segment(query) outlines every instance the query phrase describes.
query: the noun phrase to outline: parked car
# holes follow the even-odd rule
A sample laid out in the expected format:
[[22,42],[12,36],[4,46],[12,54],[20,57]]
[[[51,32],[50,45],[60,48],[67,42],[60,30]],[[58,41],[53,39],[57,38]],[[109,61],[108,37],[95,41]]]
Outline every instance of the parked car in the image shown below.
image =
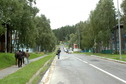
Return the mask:
[[69,50],[68,53],[71,54],[74,52],[71,50]]
[[67,50],[68,49],[64,48],[64,52],[67,52]]

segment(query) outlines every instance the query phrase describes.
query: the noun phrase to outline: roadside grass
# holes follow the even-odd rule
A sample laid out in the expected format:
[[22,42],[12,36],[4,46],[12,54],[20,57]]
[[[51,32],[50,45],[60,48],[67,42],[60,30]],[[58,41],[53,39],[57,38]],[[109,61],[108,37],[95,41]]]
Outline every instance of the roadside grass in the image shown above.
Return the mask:
[[44,55],[45,54],[37,53],[30,53],[30,55],[29,59],[33,59]]
[[52,62],[52,60],[50,60],[48,64],[44,67],[38,76],[36,76],[36,77],[32,82],[32,84],[38,84],[42,78],[43,76],[46,72],[50,66]]
[[48,60],[52,59],[55,55],[53,54],[51,55],[49,55],[39,60],[33,62],[25,66],[14,73],[9,75],[6,77],[2,79],[0,79],[0,84],[6,84],[4,83],[9,84],[26,84],[26,82],[28,82],[33,75],[45,64]]
[[85,52],[83,53],[78,53],[80,54],[93,55],[94,55],[107,58],[113,59],[117,60],[126,61],[126,54],[122,54],[121,57],[122,55],[122,59],[120,59],[120,55],[118,54],[108,54],[96,53]]
[[[15,64],[15,58],[14,53],[0,53],[0,70],[11,66]],[[30,59],[32,59],[42,56],[44,54],[39,53],[41,54],[34,53],[30,53]]]
[[13,65],[15,64],[15,58],[13,53],[0,53],[0,70]]

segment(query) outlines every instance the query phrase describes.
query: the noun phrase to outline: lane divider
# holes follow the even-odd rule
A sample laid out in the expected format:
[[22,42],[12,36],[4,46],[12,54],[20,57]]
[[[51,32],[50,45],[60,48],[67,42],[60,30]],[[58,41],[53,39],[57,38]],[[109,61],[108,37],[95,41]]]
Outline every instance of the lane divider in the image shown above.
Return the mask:
[[107,74],[112,77],[113,77],[118,80],[126,84],[126,81],[110,73],[96,66],[92,64],[90,64],[87,62],[80,59],[76,57],[75,58],[79,60],[80,60],[80,61],[90,65],[91,66],[100,71]]

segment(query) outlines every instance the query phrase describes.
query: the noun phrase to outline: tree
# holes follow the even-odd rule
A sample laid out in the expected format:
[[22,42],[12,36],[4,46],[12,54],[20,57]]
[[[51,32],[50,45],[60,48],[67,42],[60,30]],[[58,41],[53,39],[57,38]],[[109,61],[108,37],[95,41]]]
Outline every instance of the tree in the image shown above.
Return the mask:
[[36,33],[37,31],[36,39],[36,43],[38,47],[41,47],[41,51],[45,50],[46,51],[51,51],[55,49],[56,44],[56,40],[55,36],[52,31],[50,27],[50,21],[44,16],[46,15],[41,15],[41,17],[36,17],[36,21],[35,19],[36,25]]
[[[21,0],[23,1],[19,0],[1,0],[0,3],[0,8],[1,8],[0,12],[1,18],[0,18],[2,22],[0,23],[4,24],[3,26],[7,28],[7,32],[11,33],[13,32],[14,34],[18,34],[19,40],[18,38],[18,42],[16,42],[18,46],[19,49],[19,45],[21,47],[32,47],[34,43],[33,43],[35,40],[33,34],[34,36],[34,33],[32,34],[33,30],[34,31],[35,27],[34,22],[34,18],[38,11],[39,10],[35,7],[32,7],[32,3],[36,1],[32,0]],[[31,36],[32,35],[32,38]]]
[[[115,10],[113,2],[113,0],[100,0],[95,9],[96,10],[91,11],[90,16],[88,20],[84,22],[80,22],[75,25],[77,29],[76,31],[77,35],[79,35],[80,35],[80,44],[81,49],[89,49],[95,47],[98,52],[100,52],[103,47],[108,47],[110,43],[111,35],[112,28],[114,27],[116,23],[115,18]],[[79,34],[78,33],[78,29],[79,30]]]
[[[0,3],[0,24],[2,27],[1,26],[2,30],[2,31],[5,30],[4,32],[7,32],[7,40],[8,38],[7,43],[7,51],[10,52],[11,52],[10,49],[12,47],[11,44],[11,36],[8,35],[11,35],[13,30],[15,30],[16,26],[15,28],[14,22],[13,22],[15,18],[19,17],[22,10],[23,1],[21,2],[18,0],[1,0]],[[5,29],[6,27],[6,31]],[[5,33],[1,33],[3,34]]]
[[72,26],[67,25],[67,26],[62,27],[58,29],[54,29],[53,31],[55,35],[59,41],[66,41],[70,40],[70,36],[69,38],[70,34],[75,33],[75,28],[76,27]]
[[115,21],[115,10],[113,2],[113,0],[100,0],[98,4],[97,5],[96,9],[95,10],[91,12],[90,19],[91,24],[93,31],[94,29],[94,33],[95,43],[97,44],[97,48],[99,52],[102,48],[101,45],[105,47],[106,47],[110,44],[109,43],[111,36],[111,31],[115,24],[116,24]]
[[126,0],[123,0],[122,5],[121,3],[121,8],[123,12],[123,14],[121,20],[122,22],[120,23],[123,23],[125,31],[126,33]]
[[[39,9],[35,7],[33,7],[33,4],[36,4],[35,0],[0,0],[0,35],[5,33],[5,28],[7,28],[7,32],[8,36],[10,34],[16,37],[14,41],[17,49],[26,47],[27,48],[32,48],[36,45],[40,46],[42,50],[50,51],[54,50],[56,42],[55,43],[56,39],[55,36],[52,31],[50,27],[50,21],[43,15],[40,16],[42,17],[36,17],[36,15],[39,11]],[[8,45],[10,45],[9,43]]]
[[78,40],[77,36],[78,38],[77,32],[76,34],[72,33],[73,34],[70,34],[69,47],[70,49],[70,47],[73,48],[73,45],[76,44],[77,44],[77,38]]
[[5,32],[5,30],[1,24],[0,25],[0,36],[4,34],[3,33]]

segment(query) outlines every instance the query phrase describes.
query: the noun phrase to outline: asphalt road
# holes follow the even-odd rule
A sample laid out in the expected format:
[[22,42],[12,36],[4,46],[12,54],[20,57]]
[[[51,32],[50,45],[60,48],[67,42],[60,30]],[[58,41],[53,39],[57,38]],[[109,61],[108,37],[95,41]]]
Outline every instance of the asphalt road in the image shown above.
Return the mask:
[[123,64],[107,60],[101,59],[96,57],[83,55],[75,54],[68,54],[62,51],[61,56],[61,58],[56,60],[55,68],[50,79],[50,83],[48,84],[126,84],[126,64]]

